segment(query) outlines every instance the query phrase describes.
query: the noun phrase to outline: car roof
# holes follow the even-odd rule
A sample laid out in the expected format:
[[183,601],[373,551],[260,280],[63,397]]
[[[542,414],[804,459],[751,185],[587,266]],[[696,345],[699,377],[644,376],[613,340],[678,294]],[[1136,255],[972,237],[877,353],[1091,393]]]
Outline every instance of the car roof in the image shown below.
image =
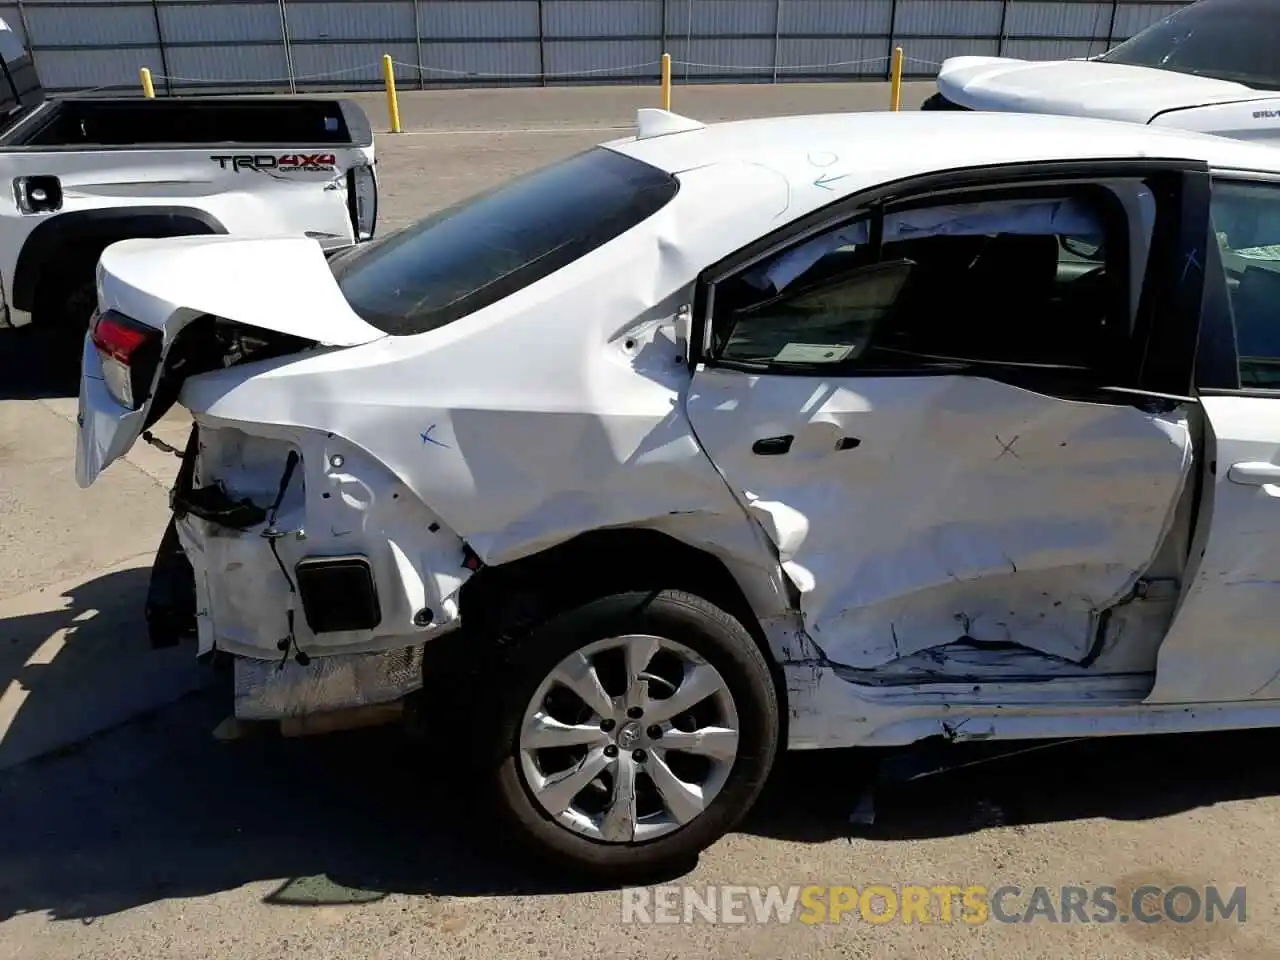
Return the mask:
[[1207,162],[1211,167],[1280,174],[1280,149],[1204,134],[1093,118],[967,111],[887,111],[769,118],[709,124],[696,129],[644,138],[629,137],[605,145],[673,174],[718,163],[733,162],[763,165],[783,174],[790,183],[802,186],[822,177],[821,193],[826,200],[898,178],[964,168],[1019,162],[1138,158],[1181,159]]

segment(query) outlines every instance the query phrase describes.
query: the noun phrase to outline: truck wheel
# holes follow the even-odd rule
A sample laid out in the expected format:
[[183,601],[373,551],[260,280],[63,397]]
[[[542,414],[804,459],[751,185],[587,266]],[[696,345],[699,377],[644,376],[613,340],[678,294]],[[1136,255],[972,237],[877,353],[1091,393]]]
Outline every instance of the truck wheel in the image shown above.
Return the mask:
[[777,693],[765,656],[739,621],[699,596],[670,590],[608,596],[560,615],[532,633],[509,655],[488,743],[483,747],[501,818],[538,858],[597,881],[628,882],[682,871],[747,813],[765,784],[778,748],[780,724]]

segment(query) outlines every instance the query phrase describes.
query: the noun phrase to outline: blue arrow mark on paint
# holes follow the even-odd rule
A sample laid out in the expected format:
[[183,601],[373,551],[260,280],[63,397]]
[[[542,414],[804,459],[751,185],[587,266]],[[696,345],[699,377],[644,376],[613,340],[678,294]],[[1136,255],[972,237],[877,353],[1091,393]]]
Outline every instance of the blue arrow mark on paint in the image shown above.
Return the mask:
[[436,428],[436,424],[432,424],[427,430],[421,433],[420,436],[424,444],[433,444],[444,448],[448,448],[447,444],[435,439],[431,435],[432,431]]
[[814,186],[824,189],[831,190],[830,184],[845,178],[848,176],[847,174],[834,176],[829,176],[824,174],[813,181]]

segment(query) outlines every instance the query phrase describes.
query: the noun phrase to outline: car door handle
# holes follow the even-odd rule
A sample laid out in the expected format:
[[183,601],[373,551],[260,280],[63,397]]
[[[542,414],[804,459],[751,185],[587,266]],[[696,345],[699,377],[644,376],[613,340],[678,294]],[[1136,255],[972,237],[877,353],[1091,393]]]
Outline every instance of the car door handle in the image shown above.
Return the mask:
[[752,449],[753,454],[764,456],[785,454],[789,452],[794,438],[793,434],[759,439],[753,444]]
[[1228,479],[1233,482],[1244,485],[1263,485],[1280,483],[1280,466],[1266,462],[1241,462],[1231,465],[1228,474]]

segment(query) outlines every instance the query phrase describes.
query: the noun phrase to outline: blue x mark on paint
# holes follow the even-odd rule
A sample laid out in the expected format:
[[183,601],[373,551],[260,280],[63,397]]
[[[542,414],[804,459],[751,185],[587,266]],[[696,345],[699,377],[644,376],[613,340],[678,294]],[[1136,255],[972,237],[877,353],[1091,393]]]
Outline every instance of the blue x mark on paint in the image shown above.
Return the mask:
[[436,424],[432,424],[425,431],[419,434],[424,444],[433,444],[447,449],[448,445],[438,440],[434,439],[431,435],[432,431],[436,428]]

